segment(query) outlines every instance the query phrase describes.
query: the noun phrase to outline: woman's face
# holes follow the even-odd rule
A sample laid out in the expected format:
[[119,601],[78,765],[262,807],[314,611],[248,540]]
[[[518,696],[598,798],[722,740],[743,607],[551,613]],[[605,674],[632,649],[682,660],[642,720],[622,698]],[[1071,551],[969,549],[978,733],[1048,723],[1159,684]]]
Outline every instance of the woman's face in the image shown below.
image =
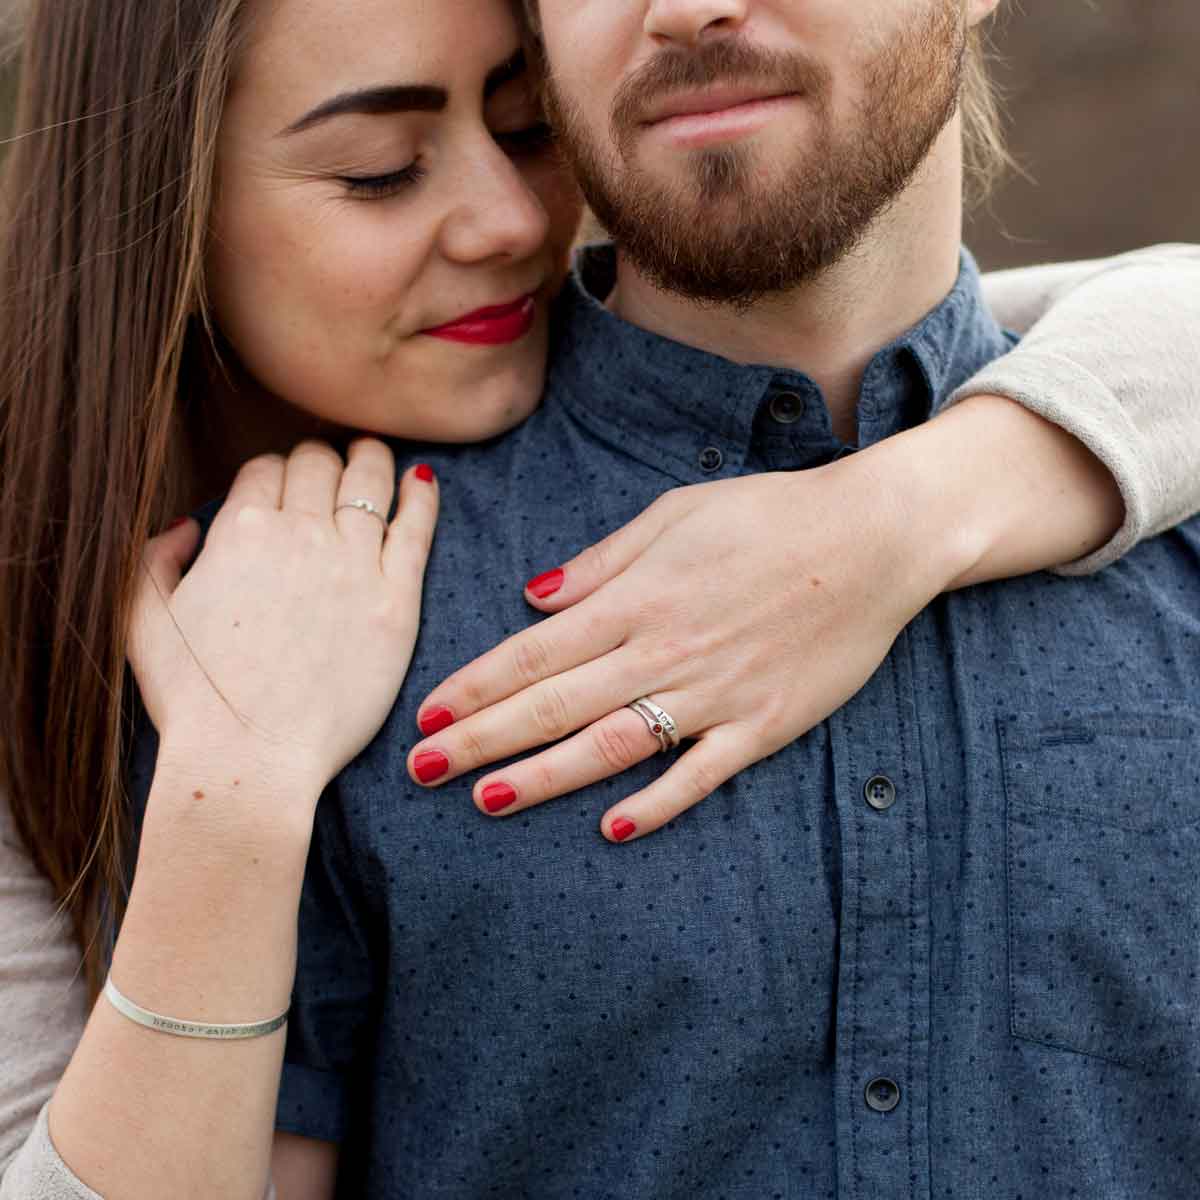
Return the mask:
[[250,26],[222,127],[209,273],[211,297],[218,324],[256,384],[311,414],[346,426],[399,437],[445,441],[475,441],[514,426],[537,406],[544,375],[549,301],[561,282],[580,211],[575,187],[558,162],[520,54],[519,30],[508,0],[250,0]]

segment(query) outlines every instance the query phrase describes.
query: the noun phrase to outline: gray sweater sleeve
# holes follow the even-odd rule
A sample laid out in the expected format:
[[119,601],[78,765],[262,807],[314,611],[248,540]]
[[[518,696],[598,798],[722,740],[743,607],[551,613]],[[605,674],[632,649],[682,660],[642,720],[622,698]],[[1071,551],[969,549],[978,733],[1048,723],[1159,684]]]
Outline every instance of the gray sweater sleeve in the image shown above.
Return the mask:
[[7,801],[0,795],[0,1047],[0,1180],[0,1195],[5,1200],[25,1193],[11,1191],[5,1166],[28,1136],[64,1071],[83,1030],[87,1012],[86,988],[80,972],[80,957],[67,921],[57,913],[51,887],[36,869],[17,836]]
[[67,1168],[55,1150],[48,1133],[48,1105],[41,1110],[32,1132],[0,1178],[0,1200],[104,1200],[100,1196],[85,1185]]
[[[68,1168],[57,1153],[49,1135],[47,1103],[40,1112],[32,1132],[0,1177],[0,1200],[105,1200],[101,1196],[81,1182]],[[263,1200],[277,1200],[273,1185],[269,1188]]]
[[1060,569],[1062,574],[1088,574],[1112,563],[1144,539],[1161,533],[1200,511],[1200,247],[1179,245],[1155,247],[1103,261],[1029,268],[985,277],[985,295],[1001,323],[1025,335],[1018,349],[989,365],[954,395],[951,405],[969,396],[990,393],[1009,397],[1075,435],[1110,469],[1121,489],[1127,516],[1119,533],[1096,553]]

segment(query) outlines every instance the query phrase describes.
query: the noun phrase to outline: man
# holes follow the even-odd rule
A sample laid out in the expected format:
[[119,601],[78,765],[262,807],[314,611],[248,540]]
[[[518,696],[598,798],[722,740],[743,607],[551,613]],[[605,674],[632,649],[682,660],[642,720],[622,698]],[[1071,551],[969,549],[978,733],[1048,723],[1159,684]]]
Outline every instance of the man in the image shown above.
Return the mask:
[[[1200,531],[1194,521],[1089,583],[1039,577],[946,597],[912,624],[862,693],[810,735],[739,776],[670,833],[616,856],[595,841],[596,805],[630,782],[606,783],[538,811],[536,838],[521,820],[481,828],[471,807],[413,787],[404,763],[417,701],[452,670],[527,621],[511,588],[544,553],[546,510],[563,545],[586,546],[680,481],[813,466],[929,417],[955,386],[1008,345],[981,305],[973,264],[959,256],[962,138],[958,102],[972,32],[997,0],[541,0],[541,31],[553,70],[551,105],[590,199],[621,251],[591,255],[565,303],[563,338],[544,408],[501,444],[431,455],[450,487],[427,592],[479,610],[467,624],[428,615],[419,654],[390,724],[321,808],[302,920],[301,957],[281,1102],[281,1128],[343,1145],[343,1176],[352,1195],[473,1197],[1180,1196],[1195,1191],[1200,1160],[1200,910],[1189,901],[1200,834],[1200,656],[1195,607]],[[548,481],[548,453],[573,468]]]

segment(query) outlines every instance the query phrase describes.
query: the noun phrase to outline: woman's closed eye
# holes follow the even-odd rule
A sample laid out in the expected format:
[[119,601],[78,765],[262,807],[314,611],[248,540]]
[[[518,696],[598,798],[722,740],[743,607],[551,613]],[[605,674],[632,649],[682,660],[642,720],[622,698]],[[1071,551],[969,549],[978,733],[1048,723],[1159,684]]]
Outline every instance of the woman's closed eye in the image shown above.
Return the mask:
[[397,170],[383,174],[371,176],[339,176],[338,180],[353,198],[366,200],[380,200],[389,198],[417,184],[425,176],[425,171],[418,159],[406,166]]
[[532,156],[544,152],[556,142],[555,130],[546,122],[542,121],[522,128],[509,131],[494,131],[492,135],[497,144],[511,157]]

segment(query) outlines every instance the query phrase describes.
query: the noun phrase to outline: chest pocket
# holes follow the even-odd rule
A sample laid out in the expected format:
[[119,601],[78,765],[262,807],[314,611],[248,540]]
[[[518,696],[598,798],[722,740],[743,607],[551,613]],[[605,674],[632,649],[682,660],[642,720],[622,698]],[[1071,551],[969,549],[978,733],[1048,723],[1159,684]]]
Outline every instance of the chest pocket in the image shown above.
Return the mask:
[[1153,1069],[1181,1056],[1200,1061],[1200,717],[1191,709],[1144,713],[1091,712],[1060,722],[1012,720],[1000,723],[1005,786],[1010,1018],[1013,1035],[1129,1066]]

